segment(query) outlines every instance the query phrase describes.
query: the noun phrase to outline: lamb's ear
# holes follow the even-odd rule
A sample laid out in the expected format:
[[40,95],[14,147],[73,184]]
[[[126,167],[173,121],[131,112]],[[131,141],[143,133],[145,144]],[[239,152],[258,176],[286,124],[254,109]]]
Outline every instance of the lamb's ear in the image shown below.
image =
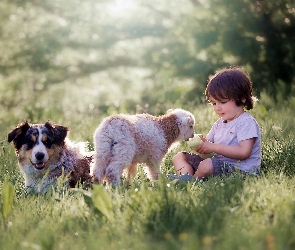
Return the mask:
[[64,141],[67,135],[69,130],[68,127],[63,126],[61,125],[53,124],[49,121],[45,123],[45,127],[50,130],[51,130],[54,135],[54,139],[57,144],[60,145],[64,145]]
[[190,117],[186,116],[181,116],[183,117],[179,117],[180,125],[183,126],[188,124],[190,120]]
[[175,110],[171,109],[168,109],[166,113],[169,114],[173,112]]
[[195,119],[193,115],[191,114],[179,114],[178,117],[179,125],[183,126],[190,125],[194,125],[195,123]]
[[13,130],[8,133],[7,139],[9,143],[12,141],[13,141],[16,152],[21,148],[23,141],[24,137],[26,133],[30,127],[30,124],[26,121],[22,123],[17,125]]

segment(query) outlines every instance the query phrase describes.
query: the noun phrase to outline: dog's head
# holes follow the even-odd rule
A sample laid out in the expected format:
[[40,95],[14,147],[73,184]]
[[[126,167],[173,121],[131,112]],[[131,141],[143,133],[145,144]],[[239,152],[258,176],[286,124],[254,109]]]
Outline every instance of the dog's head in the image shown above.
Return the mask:
[[179,129],[179,133],[178,140],[188,140],[189,138],[193,138],[194,134],[195,119],[193,115],[193,114],[188,111],[181,109],[169,109],[167,112],[167,114],[174,114],[177,118],[177,124]]
[[16,126],[8,135],[8,142],[13,142],[20,166],[32,165],[38,170],[44,169],[46,165],[59,160],[60,156],[61,148],[64,146],[66,137],[68,132],[68,128],[63,126],[54,124],[47,122],[44,124],[29,124],[27,121]]

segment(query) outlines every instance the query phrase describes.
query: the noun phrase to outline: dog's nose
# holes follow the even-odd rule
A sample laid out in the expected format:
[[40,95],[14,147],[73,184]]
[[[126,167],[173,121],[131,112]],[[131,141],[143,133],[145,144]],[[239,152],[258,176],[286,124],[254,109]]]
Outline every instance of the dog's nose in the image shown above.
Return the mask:
[[40,161],[44,158],[45,154],[41,152],[37,152],[35,155],[36,159]]

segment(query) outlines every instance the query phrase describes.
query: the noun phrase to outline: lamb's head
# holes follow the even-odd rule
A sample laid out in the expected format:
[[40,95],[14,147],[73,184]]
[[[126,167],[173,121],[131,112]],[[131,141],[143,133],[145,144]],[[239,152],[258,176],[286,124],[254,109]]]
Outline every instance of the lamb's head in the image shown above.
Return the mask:
[[175,140],[179,141],[184,140],[188,140],[189,138],[193,138],[194,134],[194,131],[195,119],[193,115],[193,114],[188,111],[181,109],[169,109],[167,112],[167,114],[174,114],[177,118],[177,122],[176,120],[179,130],[179,135],[177,139]]

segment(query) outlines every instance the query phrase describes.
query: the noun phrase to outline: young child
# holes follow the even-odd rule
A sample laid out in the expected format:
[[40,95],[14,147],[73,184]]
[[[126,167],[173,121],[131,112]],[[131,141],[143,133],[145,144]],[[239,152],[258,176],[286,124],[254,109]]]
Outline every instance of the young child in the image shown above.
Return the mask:
[[213,158],[202,159],[199,155],[186,152],[180,152],[175,155],[173,159],[173,164],[178,178],[184,177],[190,175],[199,179],[217,175],[228,174],[232,172],[238,172],[254,174],[259,174],[261,161],[261,135],[258,124],[254,118],[243,109],[249,110],[253,108],[253,103],[256,98],[252,96],[252,84],[250,78],[239,68],[235,67],[219,71],[209,81],[205,92],[207,100],[212,104],[215,112],[220,118],[215,122],[210,131],[205,138],[201,135],[202,142],[195,150],[201,154],[215,153]]

